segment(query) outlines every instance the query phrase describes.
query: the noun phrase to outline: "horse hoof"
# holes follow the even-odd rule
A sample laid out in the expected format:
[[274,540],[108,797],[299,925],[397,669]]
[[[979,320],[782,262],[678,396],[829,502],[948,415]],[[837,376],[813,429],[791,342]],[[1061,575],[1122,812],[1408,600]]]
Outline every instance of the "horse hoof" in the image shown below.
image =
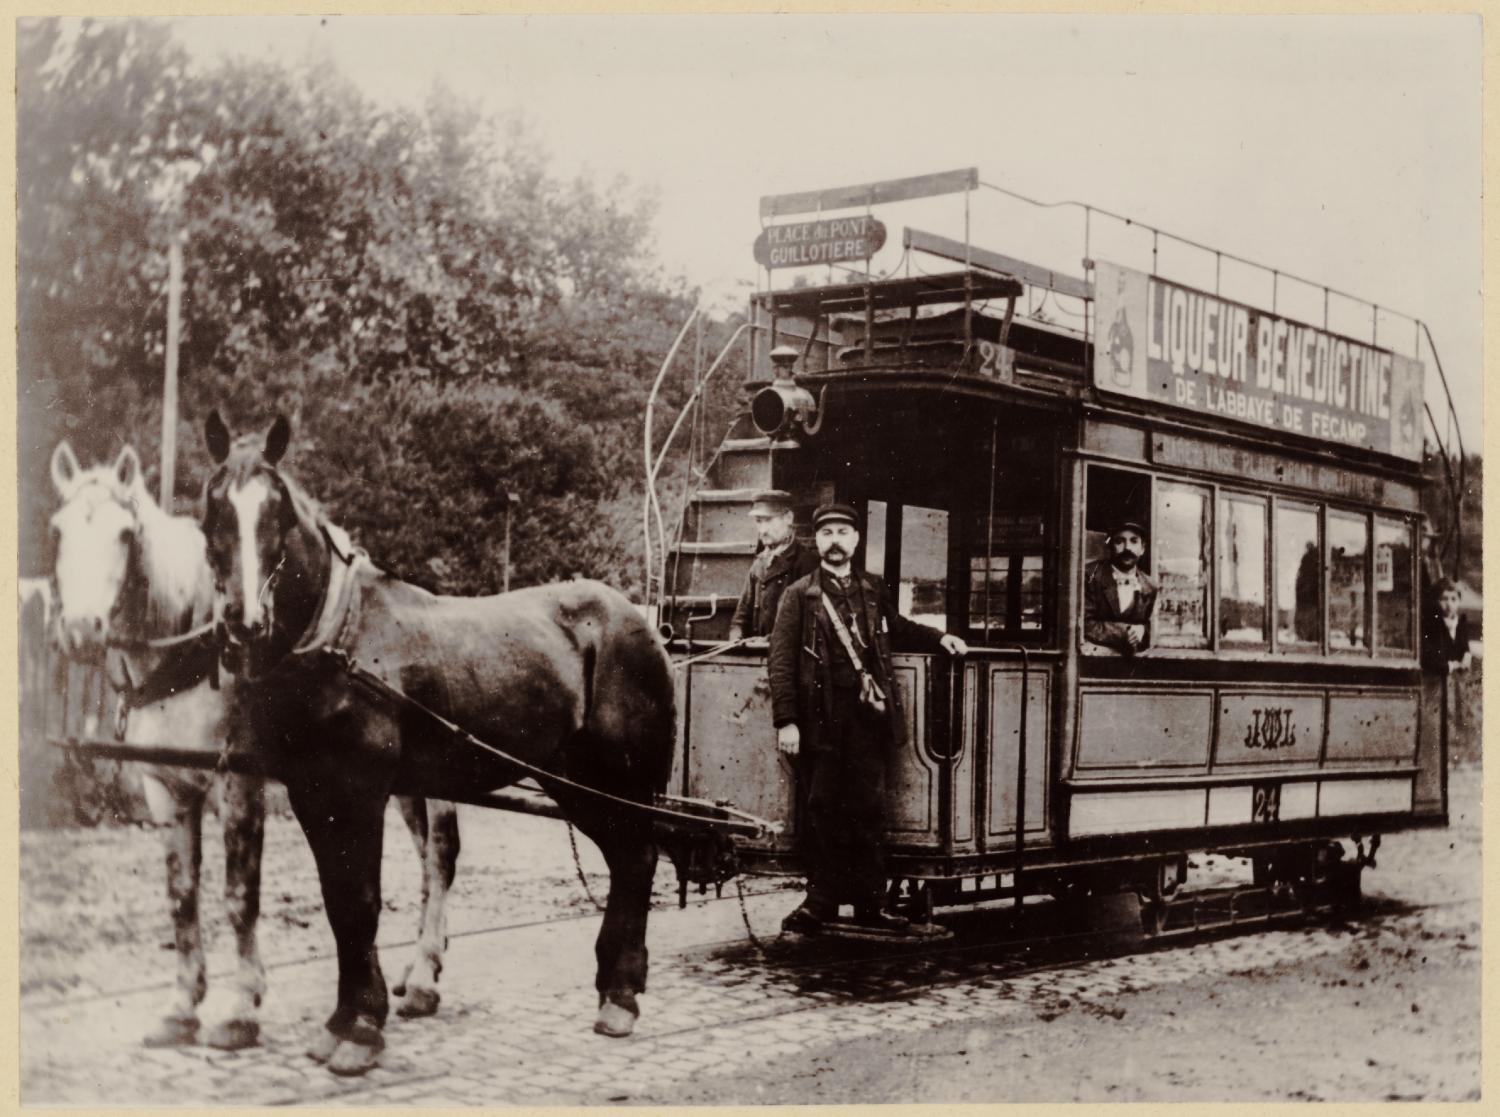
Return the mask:
[[340,1036],[325,1028],[321,1030],[306,1051],[307,1056],[316,1063],[323,1064],[329,1061],[342,1041]]
[[218,1049],[232,1051],[256,1046],[259,1042],[260,1028],[258,1021],[251,1019],[230,1019],[220,1022],[211,1029],[207,1038],[208,1045]]
[[437,1014],[441,996],[438,990],[428,987],[411,986],[407,989],[405,997],[396,1008],[397,1015],[406,1018],[428,1017]]
[[159,1021],[156,1027],[144,1037],[143,1042],[146,1047],[153,1048],[187,1046],[196,1045],[199,1025],[198,1019],[191,1017],[166,1017]]
[[332,1056],[327,1063],[328,1069],[336,1075],[350,1077],[364,1074],[376,1065],[382,1044],[363,1044],[348,1039],[339,1043]]
[[638,1015],[628,1009],[606,1000],[600,1007],[593,1029],[595,1033],[614,1038],[621,1038],[631,1036]]

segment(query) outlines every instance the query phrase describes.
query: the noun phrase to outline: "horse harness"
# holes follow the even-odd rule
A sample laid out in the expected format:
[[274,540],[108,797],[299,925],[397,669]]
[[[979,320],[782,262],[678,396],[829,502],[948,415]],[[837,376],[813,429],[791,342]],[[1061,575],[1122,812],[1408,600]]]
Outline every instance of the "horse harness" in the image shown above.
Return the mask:
[[[271,685],[296,667],[316,661],[330,662],[373,698],[416,712],[454,739],[486,752],[538,782],[550,795],[556,790],[580,796],[653,821],[672,824],[703,823],[704,816],[618,796],[578,782],[520,758],[480,738],[360,664],[348,645],[357,625],[361,595],[357,592],[359,570],[372,564],[366,552],[353,546],[343,530],[322,520],[318,526],[330,552],[330,574],[312,624],[291,650],[267,671],[251,677],[247,672],[240,676],[253,686]],[[227,766],[227,739],[220,766]],[[280,564],[267,581],[273,580],[280,569]],[[220,639],[227,631],[219,625]]]

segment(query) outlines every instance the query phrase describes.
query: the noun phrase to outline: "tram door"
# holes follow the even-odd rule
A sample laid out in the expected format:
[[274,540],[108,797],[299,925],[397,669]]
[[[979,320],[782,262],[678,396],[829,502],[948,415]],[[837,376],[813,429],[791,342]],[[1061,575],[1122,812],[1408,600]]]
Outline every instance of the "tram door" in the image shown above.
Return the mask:
[[[975,652],[960,662],[943,655],[896,654],[894,664],[907,722],[908,744],[888,765],[890,840],[911,847],[950,844],[953,852],[976,852],[1013,836],[1023,687],[1018,654],[1008,650],[1021,643],[1045,650],[1053,639],[1051,562],[1056,560],[1051,538],[1054,457],[1042,438],[1023,438],[1003,422],[972,423],[945,443],[945,454],[890,453],[885,460],[900,466],[867,468],[858,497],[866,527],[861,560],[865,569],[883,579],[899,612],[916,623],[962,636]],[[1047,752],[1051,685],[1050,666],[1034,661],[1027,687],[1027,831],[1045,829]]]
[[949,565],[949,512],[943,509],[871,499],[867,503],[866,514],[865,569],[885,580],[894,597],[898,611],[910,619],[941,631],[947,631],[947,589]]

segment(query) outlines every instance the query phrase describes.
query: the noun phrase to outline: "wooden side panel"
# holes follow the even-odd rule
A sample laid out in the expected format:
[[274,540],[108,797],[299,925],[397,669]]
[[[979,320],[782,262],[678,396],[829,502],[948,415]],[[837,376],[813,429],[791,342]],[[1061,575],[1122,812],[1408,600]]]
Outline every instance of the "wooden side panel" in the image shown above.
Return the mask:
[[[770,707],[770,691],[763,660],[738,662],[725,660],[695,664],[678,673],[678,709],[687,712],[686,678],[691,671],[691,731],[688,741],[688,796],[722,800],[762,818],[785,823],[786,828],[780,836],[757,844],[757,848],[792,849],[795,840],[794,781],[792,764],[778,752]],[[680,771],[675,773],[670,789],[677,793],[682,787]],[[682,744],[679,736],[678,758],[681,765]]]
[[907,743],[900,751],[887,757],[887,832],[890,837],[905,844],[936,843],[938,837],[939,795],[938,769],[926,747],[927,658],[919,656],[899,654],[892,659],[906,722]]
[[1417,692],[1395,695],[1375,695],[1331,694],[1329,700],[1329,727],[1326,760],[1327,767],[1356,767],[1364,763],[1383,764],[1410,764],[1415,761],[1419,716]]
[[1082,691],[1080,698],[1076,777],[1124,775],[1151,770],[1170,769],[1184,774],[1207,771],[1213,715],[1212,691],[1173,691],[1131,692],[1103,689]]
[[954,768],[953,837],[960,849],[974,842],[977,794],[979,789],[976,783],[977,775],[978,696],[985,668],[983,664],[970,661],[963,666],[963,689],[961,749]]
[[1413,804],[1413,779],[1347,779],[1322,781],[1319,794],[1319,816],[1366,814],[1402,813],[1411,811]]
[[1321,693],[1231,692],[1220,692],[1217,742],[1214,757],[1214,767],[1267,766],[1305,768],[1316,767],[1322,747],[1324,724],[1324,701]]
[[1075,837],[1132,833],[1156,830],[1179,830],[1204,826],[1207,789],[1197,788],[1085,793],[1072,796],[1070,834]]
[[[989,676],[989,772],[990,788],[986,835],[1015,835],[1017,768],[1020,740],[1020,720],[1022,681],[1020,668],[995,668]],[[1032,669],[1027,683],[1026,798],[1026,833],[1046,830],[1046,798],[1051,676],[1049,671]]]

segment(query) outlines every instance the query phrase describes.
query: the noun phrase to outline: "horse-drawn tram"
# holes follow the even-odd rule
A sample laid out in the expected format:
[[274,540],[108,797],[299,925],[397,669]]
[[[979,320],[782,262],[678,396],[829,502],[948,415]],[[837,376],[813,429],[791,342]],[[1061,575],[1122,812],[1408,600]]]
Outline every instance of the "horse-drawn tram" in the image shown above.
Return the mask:
[[[1190,853],[1218,851],[1250,859],[1263,892],[1307,902],[1352,894],[1383,833],[1446,824],[1446,725],[1420,702],[1419,601],[1457,541],[1425,535],[1424,431],[1442,439],[1423,397],[1425,368],[1442,370],[1426,327],[1408,317],[1071,202],[1071,235],[1042,248],[1065,263],[1029,262],[972,243],[973,203],[992,198],[1009,206],[1007,229],[1030,231],[1057,212],[961,173],[762,199],[759,257],[773,278],[782,266],[821,264],[751,298],[745,408],[705,469],[665,561],[660,606],[679,671],[680,736],[673,789],[786,823],[778,832],[736,841],[740,861],[754,871],[799,870],[797,765],[776,750],[763,639],[723,646],[756,549],[748,515],[756,489],[789,492],[802,537],[813,507],[835,500],[856,507],[865,528],[854,564],[883,577],[904,615],[968,641],[968,656],[895,655],[907,740],[888,757],[887,852],[892,891],[913,914],[995,898],[1136,891],[1149,932],[1194,918],[1180,899]],[[1114,642],[1093,626],[1090,573],[1119,522],[1138,533],[1140,572],[1156,594],[1136,647]],[[963,194],[963,239],[907,227],[884,275],[870,267],[895,204],[949,191]]]
[[[1351,899],[1383,833],[1446,824],[1446,723],[1423,699],[1418,652],[1426,591],[1458,556],[1462,449],[1450,457],[1422,392],[1445,380],[1427,329],[1409,318],[1086,205],[1041,206],[961,172],[763,199],[758,256],[770,275],[796,267],[794,282],[764,289],[659,446],[646,412],[646,612],[609,587],[583,580],[473,599],[434,596],[377,568],[281,467],[290,425],[234,440],[216,413],[204,430],[215,463],[200,523],[166,514],[147,493],[136,453],[84,470],[65,443],[56,448],[59,638],[69,658],[107,663],[121,717],[89,718],[105,692],[68,689],[47,720],[53,740],[94,754],[249,775],[226,785],[226,848],[241,942],[236,1011],[208,1040],[227,1048],[256,1043],[263,976],[254,935],[262,810],[258,774],[281,778],[312,848],[339,957],[338,1001],[310,1052],[339,1074],[363,1074],[380,1053],[389,999],[375,950],[383,811],[397,794],[422,856],[424,885],[417,955],[395,986],[403,1016],[436,1012],[458,836],[453,801],[567,818],[602,848],[612,881],[597,944],[598,1032],[630,1035],[646,977],[646,921],[658,849],[672,857],[684,892],[748,872],[805,872],[805,758],[772,716],[764,598],[736,612],[757,552],[747,513],[771,492],[806,537],[812,512],[860,532],[851,559],[894,591],[893,631],[952,654],[898,651],[880,670],[897,698],[884,776],[884,890],[908,921],[856,911],[857,928],[935,936],[933,910],[1005,899],[1140,896],[1146,931],[1163,933],[1200,917],[1183,884],[1191,853],[1219,851],[1251,859],[1254,881],[1229,897],[1228,920]],[[197,834],[206,784],[157,768],[146,775],[153,811],[163,823],[178,956],[177,988],[151,1044],[195,1043],[206,981],[197,925]],[[746,345],[744,404],[723,442],[699,463],[671,540],[656,490],[661,464],[740,338]],[[1071,233],[1006,256],[975,243],[975,196],[1021,208],[1012,237],[1076,215]],[[878,212],[963,195],[962,238],[909,227],[889,244]],[[1423,511],[1429,458],[1445,467],[1448,536],[1430,537]],[[855,651],[825,594],[829,621]],[[881,250],[901,256],[877,275]]]

